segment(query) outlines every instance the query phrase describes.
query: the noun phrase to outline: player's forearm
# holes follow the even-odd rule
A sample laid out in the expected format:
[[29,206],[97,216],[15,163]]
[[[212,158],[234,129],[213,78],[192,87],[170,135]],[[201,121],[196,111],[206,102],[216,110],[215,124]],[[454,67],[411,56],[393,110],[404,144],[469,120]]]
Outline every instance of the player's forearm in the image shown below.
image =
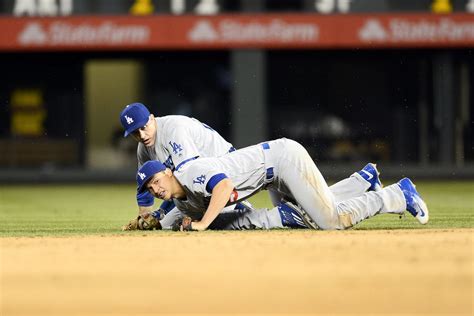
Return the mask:
[[139,211],[139,215],[142,214],[153,211],[154,199],[154,198],[149,192],[145,191],[146,192],[140,192],[142,193],[137,192],[137,203],[139,208],[138,213]]
[[211,224],[228,202],[231,194],[234,188],[232,181],[228,179],[224,179],[215,186],[212,192],[212,196],[208,207],[201,221],[195,222],[192,223],[192,228],[196,230],[205,230]]

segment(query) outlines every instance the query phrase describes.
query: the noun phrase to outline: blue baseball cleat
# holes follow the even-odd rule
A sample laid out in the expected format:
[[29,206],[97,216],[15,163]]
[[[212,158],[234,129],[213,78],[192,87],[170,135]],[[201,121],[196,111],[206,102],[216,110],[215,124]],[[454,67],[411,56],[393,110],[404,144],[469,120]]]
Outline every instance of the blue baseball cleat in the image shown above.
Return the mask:
[[303,219],[300,215],[295,209],[295,206],[290,204],[289,202],[282,202],[277,205],[278,209],[282,222],[283,226],[291,228],[307,228]]
[[398,185],[402,191],[404,195],[406,202],[406,210],[411,214],[422,224],[426,224],[429,219],[429,213],[428,208],[426,204],[423,200],[420,195],[416,190],[416,186],[413,183],[409,178],[404,178],[398,182]]
[[[286,227],[285,220],[288,220],[288,217],[282,217],[285,215],[290,214],[296,222],[298,217],[298,220],[297,222],[301,229],[304,227],[306,228],[319,229],[319,228],[313,219],[309,216],[305,210],[298,205],[296,205],[286,200],[282,200],[282,201],[278,206],[279,211],[282,218],[282,222]],[[305,226],[301,227],[301,220]],[[290,227],[296,228],[293,226],[287,226]],[[289,224],[289,220],[287,223]],[[298,215],[296,216],[293,215]]]
[[372,163],[368,163],[365,167],[358,172],[358,173],[362,178],[370,183],[369,191],[378,191],[382,189],[383,187],[379,177],[380,173],[377,169],[376,164]]

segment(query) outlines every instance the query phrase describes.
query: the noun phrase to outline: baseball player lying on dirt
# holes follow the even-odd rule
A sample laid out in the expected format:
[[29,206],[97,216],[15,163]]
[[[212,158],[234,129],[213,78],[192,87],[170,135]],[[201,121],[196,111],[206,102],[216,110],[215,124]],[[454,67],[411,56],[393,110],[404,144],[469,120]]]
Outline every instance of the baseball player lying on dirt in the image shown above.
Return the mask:
[[[179,168],[188,161],[200,157],[218,157],[235,150],[231,143],[227,142],[220,134],[208,126],[195,119],[186,116],[176,115],[157,117],[150,113],[147,107],[141,103],[133,103],[124,107],[120,115],[120,121],[124,129],[124,137],[130,136],[138,142],[137,153],[138,167],[142,166],[148,160],[160,160],[172,171]],[[161,226],[168,227],[182,215],[171,201],[160,205]],[[139,209],[139,214],[153,212],[154,197],[147,191],[143,192],[137,192],[137,202]],[[235,205],[225,210],[231,211],[235,208],[243,208],[243,205]]]
[[[203,230],[208,229],[224,207],[237,203],[264,189],[269,190],[290,208],[299,215],[298,221],[302,220],[307,227],[315,229],[345,229],[351,227],[365,219],[379,214],[390,213],[401,214],[406,210],[422,224],[426,224],[429,218],[428,209],[412,182],[406,177],[397,183],[381,189],[377,171],[374,164],[368,164],[364,169],[337,183],[330,188],[304,147],[293,140],[282,138],[241,149],[219,158],[199,158],[188,162],[180,169],[173,172],[159,161],[148,161],[137,172],[138,192],[147,190],[156,197],[165,200],[173,200],[178,208],[187,214],[175,227],[182,231],[195,230]],[[138,225],[147,228],[155,224],[152,214],[145,214],[137,219]]]
[[[219,157],[235,150],[231,143],[227,142],[217,131],[195,119],[185,116],[175,115],[156,117],[150,113],[146,106],[140,103],[133,103],[126,106],[120,114],[120,121],[125,131],[124,137],[130,136],[138,142],[137,153],[138,167],[142,166],[146,161],[153,160],[162,161],[164,165],[172,171],[178,170],[188,162],[199,157]],[[273,204],[280,207],[269,212],[255,212],[250,204],[246,201],[227,206],[213,223],[211,229],[250,229],[259,228],[264,229],[290,227],[301,227],[305,225],[291,208],[280,202],[272,196]],[[147,191],[137,192],[137,203],[139,207],[139,214],[154,213],[153,220],[158,219],[159,223],[155,223],[155,228],[169,229],[174,223],[182,218],[182,214],[172,201],[163,203],[157,211],[153,212],[154,196]],[[136,226],[137,220],[129,225],[123,227],[129,229]]]

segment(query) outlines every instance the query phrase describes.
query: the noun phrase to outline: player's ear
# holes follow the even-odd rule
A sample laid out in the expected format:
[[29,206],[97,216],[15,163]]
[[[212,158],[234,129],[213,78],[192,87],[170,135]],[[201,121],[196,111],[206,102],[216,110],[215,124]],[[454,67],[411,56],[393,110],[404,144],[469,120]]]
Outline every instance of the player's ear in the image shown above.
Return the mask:
[[168,168],[167,167],[164,171],[167,176],[170,177],[172,176],[172,171]]

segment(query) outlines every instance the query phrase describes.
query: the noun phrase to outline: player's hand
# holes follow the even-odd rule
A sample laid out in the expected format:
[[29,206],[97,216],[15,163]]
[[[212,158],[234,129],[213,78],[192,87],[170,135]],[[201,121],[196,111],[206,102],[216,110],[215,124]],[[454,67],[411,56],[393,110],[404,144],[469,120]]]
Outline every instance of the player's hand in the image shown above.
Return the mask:
[[136,218],[131,220],[127,225],[122,226],[122,231],[141,230],[151,230],[156,229],[158,230],[163,229],[159,220],[161,218],[158,218],[153,215],[157,215],[155,210],[155,212],[149,212],[141,214]]
[[193,226],[192,218],[188,216],[184,216],[182,219],[178,219],[172,226],[172,230],[175,231],[190,231],[195,230]]
[[192,230],[195,231],[203,231],[207,229],[207,225],[206,227],[201,221],[194,221],[196,222],[192,222]]

